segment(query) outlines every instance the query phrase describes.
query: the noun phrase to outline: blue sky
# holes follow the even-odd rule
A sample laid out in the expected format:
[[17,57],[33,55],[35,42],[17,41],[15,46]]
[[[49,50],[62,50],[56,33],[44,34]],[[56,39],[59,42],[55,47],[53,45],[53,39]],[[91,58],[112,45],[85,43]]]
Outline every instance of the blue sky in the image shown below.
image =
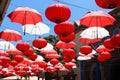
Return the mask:
[[[21,25],[17,23],[11,22],[9,18],[7,16],[10,12],[14,11],[16,8],[21,7],[29,7],[37,10],[41,14],[43,19],[43,23],[44,23],[50,27],[50,29],[51,29],[49,34],[47,34],[45,35],[50,35],[50,34],[55,35],[54,30],[54,25],[56,25],[52,22],[51,22],[46,18],[44,12],[45,14],[45,9],[50,5],[55,3],[59,3],[57,1],[53,0],[11,0],[11,2],[7,11],[4,19],[2,24],[0,28],[0,31],[7,29],[13,29],[19,31],[23,36],[23,41],[26,41],[35,39],[35,36],[33,35],[26,34],[24,37],[22,30],[22,25]],[[60,0],[58,1],[67,3],[66,5],[70,8],[71,12],[71,16],[68,21],[69,21],[73,23],[74,23],[75,20],[80,20],[81,17],[85,15],[88,11],[93,10],[101,10],[105,12],[109,12],[111,10],[109,9],[103,9],[97,6],[95,2],[95,0]]]

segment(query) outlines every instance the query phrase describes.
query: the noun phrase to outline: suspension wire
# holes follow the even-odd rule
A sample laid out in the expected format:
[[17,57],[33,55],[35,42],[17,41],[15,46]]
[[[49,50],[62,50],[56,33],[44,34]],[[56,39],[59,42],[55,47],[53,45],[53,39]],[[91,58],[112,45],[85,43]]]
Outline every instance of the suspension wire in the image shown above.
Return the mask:
[[[73,6],[79,8],[91,11],[95,11],[93,9],[89,9],[89,8],[82,7],[78,5],[73,4],[65,2],[59,0],[60,3],[62,3]],[[55,1],[59,1],[57,0],[52,0]]]

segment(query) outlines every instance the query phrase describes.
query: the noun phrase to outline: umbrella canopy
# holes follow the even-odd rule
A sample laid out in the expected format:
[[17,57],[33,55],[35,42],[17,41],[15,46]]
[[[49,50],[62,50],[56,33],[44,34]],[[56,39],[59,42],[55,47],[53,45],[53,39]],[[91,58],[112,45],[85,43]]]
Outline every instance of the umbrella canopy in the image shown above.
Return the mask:
[[25,29],[25,33],[36,35],[42,35],[50,32],[50,28],[45,24],[40,22],[35,25],[31,24],[27,24],[23,26],[23,32]]
[[7,29],[1,32],[0,33],[0,38],[7,41],[16,41],[14,42],[21,40],[22,40],[22,35],[17,31],[9,29]]
[[85,43],[85,44],[98,42],[99,41],[103,38],[107,36],[109,36],[109,32],[104,28],[98,27],[91,27],[89,28],[84,30],[80,35],[81,36],[79,41]]
[[10,49],[6,51],[8,54],[13,55],[18,55],[22,54],[22,52],[16,49]]
[[28,24],[35,24],[42,21],[42,17],[40,13],[36,10],[28,7],[18,7],[18,8],[11,12],[8,16],[12,22],[15,22],[23,25]]
[[104,27],[108,25],[112,25],[113,24],[115,20],[110,14],[100,11],[92,11],[83,16],[80,20],[80,24],[84,25],[88,27],[98,26],[99,27]]
[[5,50],[5,51],[9,49],[15,49],[15,47],[12,43],[5,41],[0,41],[0,48],[1,50]]

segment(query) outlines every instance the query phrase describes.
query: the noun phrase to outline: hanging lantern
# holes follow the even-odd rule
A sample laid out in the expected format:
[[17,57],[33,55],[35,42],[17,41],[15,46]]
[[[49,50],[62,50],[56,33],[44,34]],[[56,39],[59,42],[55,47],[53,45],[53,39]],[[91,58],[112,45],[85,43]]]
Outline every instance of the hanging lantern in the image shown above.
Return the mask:
[[56,23],[60,23],[68,20],[71,15],[71,12],[69,8],[67,8],[69,7],[64,4],[59,4],[61,3],[57,4],[53,4],[49,6],[48,7],[45,12],[45,15],[47,18],[49,20]]
[[64,49],[63,53],[62,51],[63,56],[66,56],[68,58],[69,56],[70,59],[74,59],[76,56],[75,51],[72,49]]
[[54,65],[58,64],[59,61],[56,59],[52,59],[51,58],[50,63]]
[[72,62],[68,62],[70,63],[65,63],[64,66],[65,68],[70,69],[74,66],[76,66],[76,64]]
[[30,48],[22,53],[25,55],[30,55],[34,53],[34,50],[31,48]]
[[62,35],[66,36],[73,32],[74,30],[74,25],[70,22],[66,21],[59,24],[56,24],[54,27],[54,32],[58,35]]
[[11,67],[12,66],[16,66],[18,63],[18,62],[14,60],[10,62]]
[[120,6],[120,0],[95,0],[96,4],[100,7],[106,9],[111,9],[116,8]]
[[60,35],[59,34],[59,39],[62,41],[67,43],[74,40],[75,38],[75,33],[73,31],[72,33],[66,36]]
[[83,54],[87,55],[91,53],[92,52],[92,48],[90,46],[86,45],[82,46],[81,46],[79,51]]
[[67,56],[64,56],[63,59],[64,62],[71,62],[72,60],[72,58]]
[[2,63],[5,64],[10,63],[11,59],[8,57],[6,57],[2,59]]
[[114,49],[115,46],[112,44],[110,39],[106,39],[103,44],[106,48],[110,49]]
[[111,58],[111,54],[108,52],[103,52],[97,57],[98,61],[102,62],[105,61],[106,61],[106,60]]
[[30,47],[30,45],[26,42],[21,42],[17,44],[16,47],[17,49],[23,52],[29,49]]
[[36,53],[34,53],[30,55],[29,54],[28,58],[34,61],[38,56]]
[[117,35],[112,36],[110,40],[111,44],[115,46],[117,48],[119,48],[120,46],[120,34],[115,34]]
[[42,48],[46,46],[47,45],[47,41],[45,39],[41,38],[35,38],[37,39],[33,40],[32,45],[37,48]]
[[23,56],[19,55],[16,55],[14,58],[14,60],[18,62],[18,63],[23,61],[24,60]]

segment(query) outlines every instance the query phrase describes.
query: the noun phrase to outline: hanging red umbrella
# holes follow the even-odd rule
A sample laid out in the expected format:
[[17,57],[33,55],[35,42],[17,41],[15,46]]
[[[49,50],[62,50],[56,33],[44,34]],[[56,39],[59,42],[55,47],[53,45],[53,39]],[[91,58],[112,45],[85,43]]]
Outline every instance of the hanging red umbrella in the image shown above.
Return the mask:
[[115,20],[116,19],[109,14],[101,11],[92,11],[83,16],[80,20],[80,24],[83,25],[87,26],[88,27],[94,27],[95,26],[100,27],[104,27],[108,25],[112,25],[114,22]]
[[8,54],[13,55],[18,55],[22,54],[22,52],[16,49],[10,49],[6,51]]
[[0,33],[0,38],[7,41],[17,41],[22,40],[22,36],[19,32],[14,30],[7,29],[1,32]]
[[73,32],[74,30],[74,25],[70,22],[66,21],[59,24],[56,24],[54,27],[54,32],[58,35],[62,35],[66,36]]
[[8,53],[4,52],[5,51],[0,50],[0,56],[8,56]]
[[57,4],[53,4],[47,7],[47,9],[45,11],[45,15],[47,18],[49,20],[56,23],[60,23],[65,21],[68,20],[71,14],[71,12],[69,8],[69,7],[64,4],[59,4],[61,3]]
[[76,45],[77,44],[72,41],[67,43],[66,43],[62,41],[58,41],[55,46],[57,47],[55,48],[61,48],[65,49],[74,48]]
[[8,16],[12,22],[14,22],[19,23],[23,25],[28,24],[35,24],[42,21],[42,19],[41,15],[37,10],[27,7],[18,7],[17,9],[11,12]]
[[116,8],[120,6],[120,0],[95,0],[96,4],[100,7],[106,9],[111,9]]

